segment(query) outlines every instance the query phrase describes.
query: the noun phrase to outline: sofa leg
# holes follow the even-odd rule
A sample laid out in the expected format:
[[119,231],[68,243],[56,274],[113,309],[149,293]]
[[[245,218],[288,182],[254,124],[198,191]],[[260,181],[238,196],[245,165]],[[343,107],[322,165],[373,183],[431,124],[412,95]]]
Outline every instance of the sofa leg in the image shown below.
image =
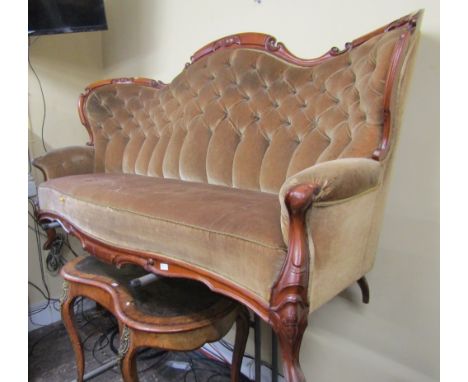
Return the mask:
[[279,313],[273,323],[273,328],[277,335],[281,350],[285,380],[288,382],[305,382],[306,380],[300,365],[299,355],[304,332],[307,326],[308,309],[301,304],[293,303],[287,303]]
[[368,304],[370,299],[370,295],[369,286],[365,275],[358,280],[357,281],[362,293],[362,300],[364,304]]
[[285,203],[288,210],[290,222],[289,229],[289,244],[288,253],[279,276],[272,288],[270,303],[270,322],[277,334],[281,350],[285,377],[287,382],[302,382],[306,380],[300,366],[299,356],[302,339],[307,323],[309,310],[308,301],[309,267],[310,263],[305,220],[306,212],[311,205],[313,199],[320,191],[320,186],[313,184],[301,184],[294,187],[286,194]]

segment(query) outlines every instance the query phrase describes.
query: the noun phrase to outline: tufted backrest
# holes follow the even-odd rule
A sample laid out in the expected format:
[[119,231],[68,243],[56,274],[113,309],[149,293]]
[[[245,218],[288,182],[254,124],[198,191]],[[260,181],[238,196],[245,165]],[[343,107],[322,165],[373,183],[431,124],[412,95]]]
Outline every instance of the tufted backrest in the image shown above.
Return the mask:
[[273,53],[284,46],[267,45],[270,49],[257,49],[237,43],[237,37],[225,40],[222,49],[214,45],[210,54],[202,54],[188,66],[168,85],[154,82],[142,84],[129,81],[109,82],[93,88],[83,97],[82,118],[90,130],[95,148],[96,171],[128,173],[170,178],[272,192],[277,192],[286,178],[316,163],[346,157],[371,157],[381,144],[384,124],[384,95],[393,55],[401,34],[399,27],[378,34],[344,52],[333,51],[310,64],[304,66]]

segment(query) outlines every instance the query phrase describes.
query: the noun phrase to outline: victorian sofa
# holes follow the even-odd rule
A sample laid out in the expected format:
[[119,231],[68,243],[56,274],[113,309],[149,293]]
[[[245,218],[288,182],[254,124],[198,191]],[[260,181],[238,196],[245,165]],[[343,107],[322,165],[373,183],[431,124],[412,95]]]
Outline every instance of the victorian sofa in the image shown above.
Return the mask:
[[287,381],[305,381],[299,363],[299,350],[309,314],[358,280],[367,300],[368,292],[364,276],[373,266],[389,180],[390,169],[401,118],[402,104],[414,54],[422,12],[418,11],[346,44],[343,50],[334,48],[317,59],[302,59],[295,56],[271,36],[257,33],[243,33],[222,38],[205,46],[196,52],[180,74],[169,84],[143,78],[124,78],[100,81],[89,86],[79,100],[79,115],[90,136],[88,146],[57,149],[34,161],[47,180],[39,186],[40,221],[58,221],[66,231],[78,237],[89,253],[117,266],[127,263],[137,264],[154,273],[200,280],[216,291],[242,302],[272,326],[279,338]]

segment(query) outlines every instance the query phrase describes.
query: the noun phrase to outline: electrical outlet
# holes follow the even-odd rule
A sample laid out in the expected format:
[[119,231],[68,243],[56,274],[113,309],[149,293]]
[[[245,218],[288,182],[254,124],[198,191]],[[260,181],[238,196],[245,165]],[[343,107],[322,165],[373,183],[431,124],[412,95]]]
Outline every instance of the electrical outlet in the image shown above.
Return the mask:
[[37,191],[36,184],[34,178],[30,172],[28,175],[28,198],[31,198],[36,196],[37,195]]

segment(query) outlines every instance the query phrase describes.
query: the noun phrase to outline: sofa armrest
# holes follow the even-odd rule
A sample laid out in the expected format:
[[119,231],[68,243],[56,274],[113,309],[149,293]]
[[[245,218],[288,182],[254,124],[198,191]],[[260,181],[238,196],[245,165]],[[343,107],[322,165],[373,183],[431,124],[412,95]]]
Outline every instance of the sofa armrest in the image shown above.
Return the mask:
[[284,305],[286,300],[294,299],[300,302],[303,309],[307,312],[315,309],[362,276],[371,236],[375,236],[372,227],[383,171],[382,165],[374,160],[362,158],[345,158],[318,164],[306,169],[287,179],[280,190],[281,216],[281,227],[284,240],[288,247],[288,254],[280,274],[272,292],[272,301],[280,307]]
[[45,180],[71,175],[85,174],[94,172],[94,147],[84,146],[71,146],[64,148],[53,150],[38,158],[34,159],[33,164],[36,167],[43,173]]
[[280,190],[279,195],[281,206],[281,227],[285,243],[288,243],[289,225],[290,218],[285,202],[286,195],[298,185],[303,184],[310,184],[319,189],[312,196],[312,202],[314,207],[326,206],[341,203],[375,189],[379,185],[382,173],[382,166],[380,162],[371,159],[363,158],[344,158],[320,163],[305,169],[294,175],[286,179]]

